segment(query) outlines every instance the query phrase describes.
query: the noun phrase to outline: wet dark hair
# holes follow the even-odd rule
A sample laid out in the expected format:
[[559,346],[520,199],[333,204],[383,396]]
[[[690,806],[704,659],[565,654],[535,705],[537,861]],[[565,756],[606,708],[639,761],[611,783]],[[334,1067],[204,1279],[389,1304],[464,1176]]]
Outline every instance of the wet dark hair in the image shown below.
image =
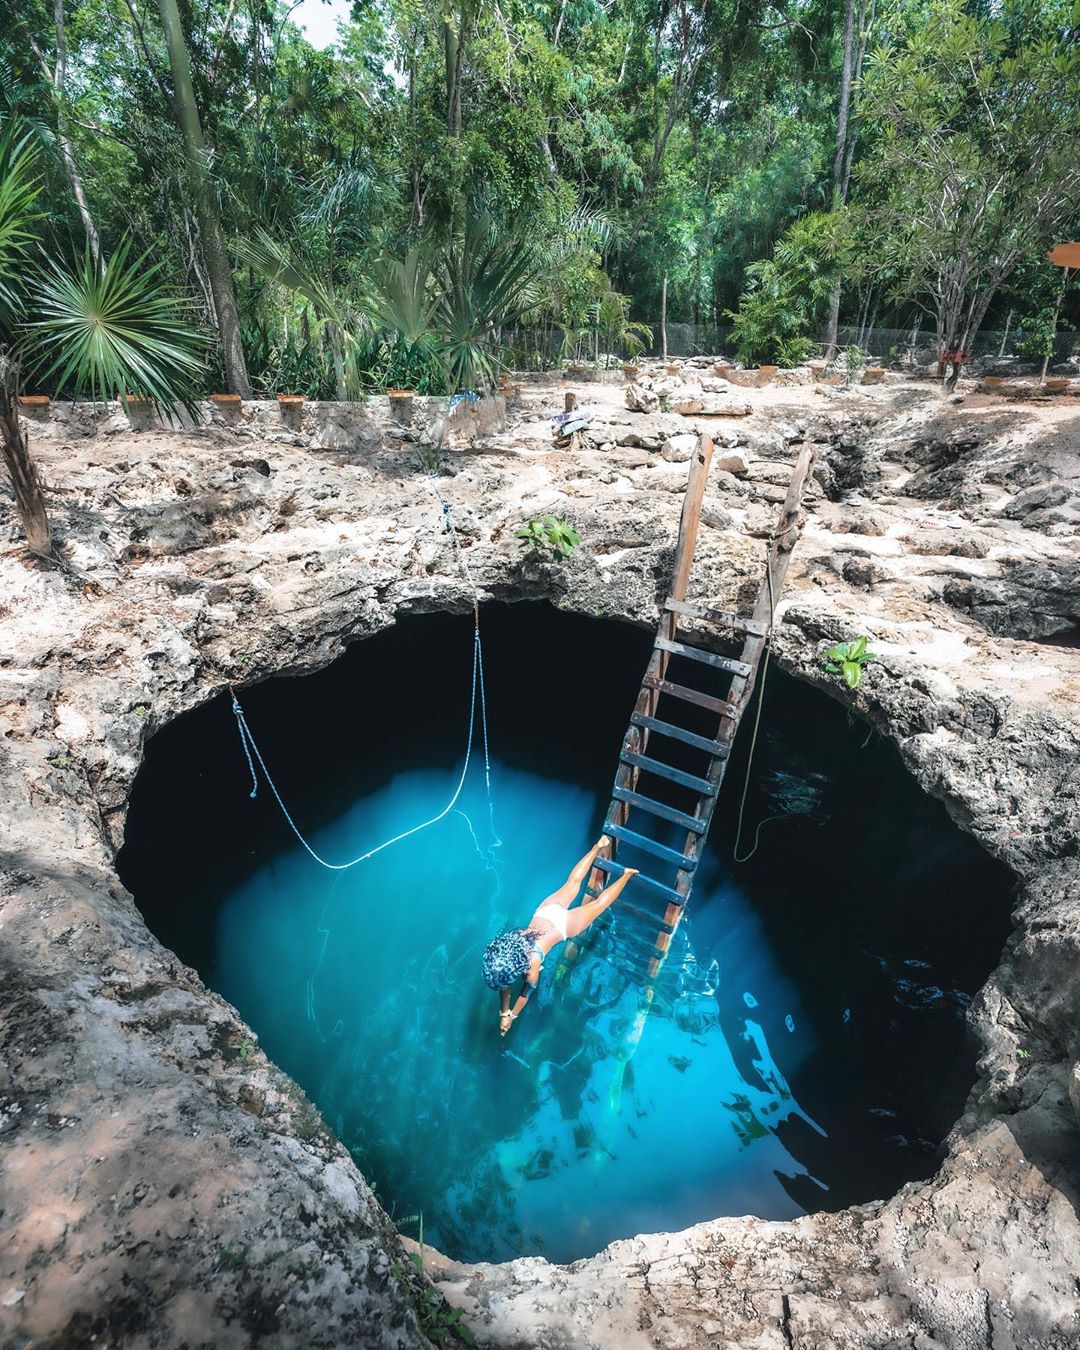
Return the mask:
[[483,955],[482,966],[484,982],[494,991],[509,987],[515,980],[524,976],[528,969],[533,953],[536,934],[529,930],[518,928],[501,933],[489,943]]

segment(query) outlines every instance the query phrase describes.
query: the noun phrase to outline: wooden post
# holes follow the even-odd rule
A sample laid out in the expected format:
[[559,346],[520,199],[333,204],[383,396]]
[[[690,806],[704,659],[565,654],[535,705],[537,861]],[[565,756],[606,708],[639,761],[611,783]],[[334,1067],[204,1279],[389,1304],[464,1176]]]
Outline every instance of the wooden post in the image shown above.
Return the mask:
[[[816,459],[817,447],[813,442],[804,442],[794,467],[775,533],[767,555],[767,575],[760,588],[752,617],[771,626],[774,604],[779,601],[792,552],[801,532],[800,512],[803,492]],[[727,735],[731,737],[755,687],[759,661],[768,640],[767,636],[748,635],[738,658],[751,666],[751,673],[744,677],[733,677],[728,697],[736,709],[736,719],[725,724]]]
[[576,411],[578,404],[578,398],[576,392],[572,391],[567,391],[565,395],[564,411],[569,412]]
[[672,599],[685,600],[699,530],[701,509],[715,444],[707,434],[699,436],[699,443],[692,459],[687,485],[684,496],[672,578],[669,594]]
[[667,308],[668,278],[665,274],[662,284],[661,317],[662,355],[666,361],[668,354],[667,323]]

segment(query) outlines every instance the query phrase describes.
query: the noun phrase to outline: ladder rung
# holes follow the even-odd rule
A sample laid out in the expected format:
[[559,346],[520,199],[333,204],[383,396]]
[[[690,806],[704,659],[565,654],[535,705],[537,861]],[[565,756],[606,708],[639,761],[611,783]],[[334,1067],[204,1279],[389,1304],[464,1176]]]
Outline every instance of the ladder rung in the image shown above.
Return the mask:
[[699,834],[704,834],[708,827],[708,820],[702,820],[628,789],[616,786],[613,791],[614,799],[663,819]]
[[639,713],[634,713],[630,720],[632,724],[705,751],[715,757],[726,757],[729,749],[728,743],[714,740],[668,722]]
[[700,619],[721,626],[725,626],[755,636],[764,636],[767,632],[767,624],[763,621],[745,618],[732,613],[707,608],[700,608],[669,597],[665,603],[665,609],[683,616]]
[[632,948],[636,954],[660,956],[662,950],[655,945],[660,936],[670,936],[658,932],[652,937],[642,932],[639,928],[629,929],[614,919],[605,927],[620,948]]
[[644,685],[661,693],[707,709],[729,718],[734,718],[736,714],[735,706],[729,702],[687,687],[650,674],[643,679]]
[[657,637],[654,642],[655,647],[670,653],[707,664],[740,677],[745,677],[751,673],[752,668],[749,664],[730,658],[725,657],[697,648],[663,638]]
[[621,897],[612,911],[618,916],[629,915],[644,922],[650,927],[654,927],[658,930],[672,935],[676,930],[676,925],[667,923],[660,917],[628,902]]
[[691,858],[646,836],[613,823],[609,819],[604,826],[604,833],[616,838],[629,847],[648,852],[678,868],[689,871],[697,867],[697,859]]
[[[664,896],[672,904],[682,906],[686,898],[674,889],[639,871],[635,880],[645,884]],[[619,876],[627,869],[621,864],[605,858],[597,858],[593,865],[614,878]]]
[[619,757],[622,762],[670,780],[680,786],[692,789],[703,795],[715,796],[718,790],[717,786],[708,780],[672,767],[651,757],[624,750]]

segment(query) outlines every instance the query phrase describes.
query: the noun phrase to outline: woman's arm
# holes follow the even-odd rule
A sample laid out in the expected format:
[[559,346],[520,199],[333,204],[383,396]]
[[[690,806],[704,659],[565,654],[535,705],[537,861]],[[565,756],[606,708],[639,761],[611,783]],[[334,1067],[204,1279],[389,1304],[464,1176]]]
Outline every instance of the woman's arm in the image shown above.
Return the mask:
[[[523,980],[522,988],[518,998],[512,1009],[505,1009],[499,1023],[501,1035],[505,1035],[512,1021],[516,1019],[527,1004],[530,996],[537,986],[542,966],[542,960],[538,954],[534,954],[530,962],[528,971]],[[508,991],[503,991],[509,1002]]]

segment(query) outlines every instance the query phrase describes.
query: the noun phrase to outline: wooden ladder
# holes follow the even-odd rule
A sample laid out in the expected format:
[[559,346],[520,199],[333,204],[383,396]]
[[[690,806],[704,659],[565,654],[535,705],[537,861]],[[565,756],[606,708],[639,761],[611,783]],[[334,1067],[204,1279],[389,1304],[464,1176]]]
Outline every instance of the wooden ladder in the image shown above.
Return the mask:
[[[752,613],[746,617],[687,603],[686,597],[713,448],[711,438],[702,435],[692,460],[682,511],[670,593],[662,609],[653,648],[623,743],[603,831],[613,843],[596,861],[587,890],[593,896],[631,864],[639,867],[641,873],[610,913],[620,918],[619,945],[624,945],[623,918],[631,917],[656,935],[650,940],[626,933],[630,946],[648,963],[649,985],[659,972],[686,909],[736,734],[753,692],[792,551],[799,536],[802,494],[814,462],[817,447],[805,441],[797,456],[776,529],[769,543],[765,572]],[[718,655],[684,632],[692,625],[696,631],[742,636],[739,658]],[[705,729],[689,730],[677,718],[690,707]],[[718,675],[727,686],[722,697],[701,687]],[[675,840],[659,841],[652,831],[671,832],[675,826]],[[670,761],[697,757],[692,769]],[[671,679],[672,663],[688,672]],[[627,851],[638,855],[634,862],[618,861]],[[673,790],[685,800],[671,804]]]

